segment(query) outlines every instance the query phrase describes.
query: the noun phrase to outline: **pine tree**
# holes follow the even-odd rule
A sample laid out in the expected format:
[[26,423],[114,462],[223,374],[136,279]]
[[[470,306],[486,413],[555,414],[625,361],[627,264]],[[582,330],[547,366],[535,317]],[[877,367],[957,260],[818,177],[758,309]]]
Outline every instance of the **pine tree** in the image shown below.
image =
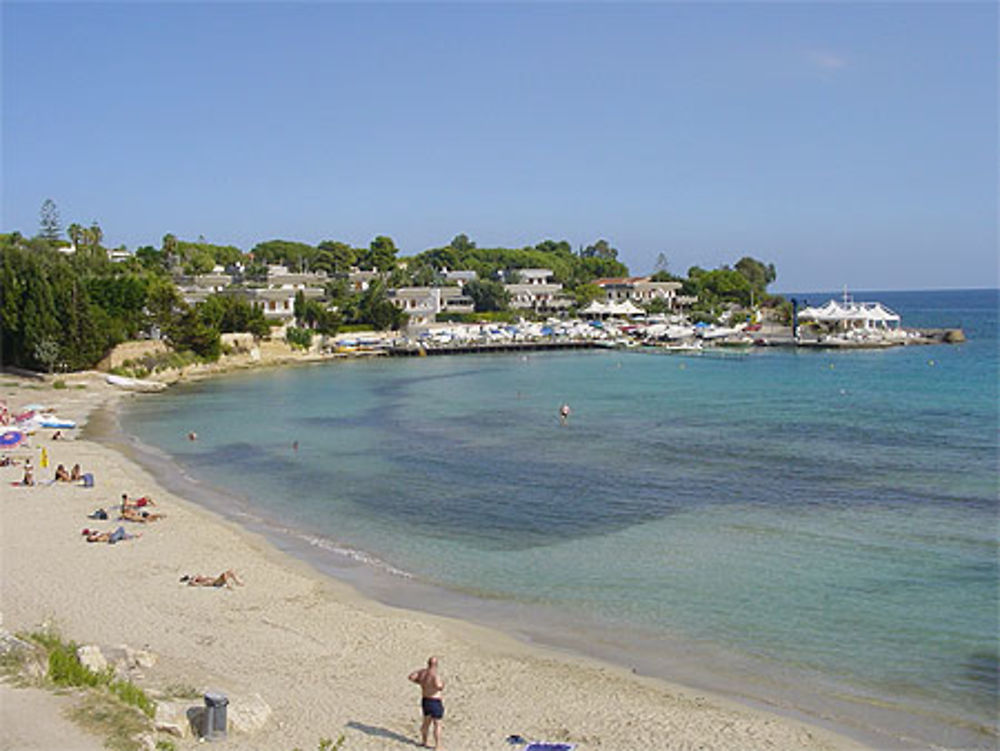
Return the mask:
[[56,242],[61,239],[62,231],[58,209],[54,201],[50,198],[44,201],[41,207],[40,214],[40,237],[51,242]]

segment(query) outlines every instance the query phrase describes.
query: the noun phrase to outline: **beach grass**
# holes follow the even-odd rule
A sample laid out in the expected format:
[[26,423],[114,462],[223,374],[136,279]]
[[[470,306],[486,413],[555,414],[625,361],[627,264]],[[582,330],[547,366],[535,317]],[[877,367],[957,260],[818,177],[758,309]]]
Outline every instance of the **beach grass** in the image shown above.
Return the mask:
[[[342,733],[336,741],[328,737],[321,737],[318,742],[317,751],[341,751],[345,741],[345,737]],[[303,750],[297,747],[291,751],[301,751]]]
[[173,699],[188,699],[195,700],[201,698],[202,692],[196,688],[187,684],[169,684],[163,691],[164,695]]
[[[151,718],[155,715],[155,704],[143,690],[128,680],[116,679],[112,669],[96,672],[83,665],[77,657],[77,645],[71,641],[66,641],[52,629],[17,635],[25,641],[37,645],[47,654],[48,670],[45,677],[49,685],[58,689],[82,689],[82,698],[69,715],[81,727],[104,737],[104,747],[118,751],[133,751],[141,748],[137,735],[152,730]],[[5,657],[4,669],[13,672],[21,671],[28,657],[24,650]]]
[[77,646],[73,641],[65,642],[58,634],[51,631],[39,631],[26,635],[26,639],[44,648],[48,655],[48,672],[46,677],[56,686],[99,689],[103,688],[125,706],[137,709],[149,718],[153,717],[156,711],[155,702],[140,688],[128,680],[115,679],[112,668],[100,672],[96,672],[83,665],[77,657]]
[[115,751],[137,751],[143,746],[137,738],[140,734],[151,730],[151,723],[143,714],[106,693],[86,692],[81,701],[70,711],[70,718],[81,727],[104,738],[104,746]]

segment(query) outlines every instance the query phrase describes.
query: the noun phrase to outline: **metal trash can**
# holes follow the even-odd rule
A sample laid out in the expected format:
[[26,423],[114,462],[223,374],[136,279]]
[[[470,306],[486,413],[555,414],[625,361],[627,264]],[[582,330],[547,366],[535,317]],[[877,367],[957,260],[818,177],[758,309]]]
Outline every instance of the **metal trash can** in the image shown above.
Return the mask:
[[206,740],[212,741],[225,739],[227,735],[227,706],[229,702],[227,697],[220,693],[208,692],[204,694],[205,710],[203,718],[202,737]]

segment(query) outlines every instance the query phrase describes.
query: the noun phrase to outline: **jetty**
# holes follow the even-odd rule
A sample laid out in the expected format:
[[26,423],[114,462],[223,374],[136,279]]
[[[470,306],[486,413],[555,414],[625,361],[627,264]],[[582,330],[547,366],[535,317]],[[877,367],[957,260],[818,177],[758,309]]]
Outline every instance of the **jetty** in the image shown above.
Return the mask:
[[404,343],[392,346],[386,352],[391,356],[399,356],[403,357],[466,354],[504,353],[536,351],[593,349],[615,347],[613,343],[590,340],[557,340],[553,341],[474,342],[421,344]]

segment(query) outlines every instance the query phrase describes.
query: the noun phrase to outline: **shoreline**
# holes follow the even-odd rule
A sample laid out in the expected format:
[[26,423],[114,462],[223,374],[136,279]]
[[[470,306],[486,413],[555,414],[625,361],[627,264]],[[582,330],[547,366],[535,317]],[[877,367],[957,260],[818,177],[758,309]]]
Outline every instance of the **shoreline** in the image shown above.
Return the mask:
[[[632,674],[612,664],[520,641],[503,632],[451,618],[383,605],[275,547],[262,536],[167,491],[148,472],[117,451],[86,438],[53,443],[42,430],[34,439],[32,454],[45,445],[54,464],[79,461],[98,478],[96,489],[59,485],[11,490],[3,502],[3,618],[8,630],[31,630],[46,620],[56,623],[69,639],[105,645],[125,643],[150,650],[160,658],[141,683],[154,689],[175,682],[223,689],[234,703],[258,693],[273,710],[272,718],[257,734],[240,736],[240,747],[261,749],[315,743],[318,737],[346,732],[348,749],[406,746],[416,735],[418,716],[405,674],[431,653],[439,653],[449,684],[445,747],[480,748],[501,744],[508,734],[579,743],[579,748],[680,747],[691,743],[705,748],[760,747],[823,749],[858,748],[862,745],[834,732],[699,691]],[[78,534],[95,505],[110,506],[125,489],[132,495],[152,494],[168,518],[144,528],[142,538],[115,546],[87,545]],[[44,394],[60,413],[84,425],[97,405],[114,408],[123,397],[90,375],[77,375],[66,382],[88,382],[85,397],[76,390]],[[211,573],[234,567],[248,583],[237,590],[192,589],[177,583],[182,573]],[[38,400],[20,378],[12,403]],[[4,482],[20,475],[17,468],[2,469]]]
[[[137,457],[132,457],[174,493],[190,499],[191,482],[198,486],[193,492],[202,494],[201,504],[229,521],[264,537],[270,544],[324,576],[343,582],[365,597],[392,608],[462,621],[485,629],[498,631],[527,647],[605,665],[678,688],[823,729],[869,748],[957,748],[988,747],[991,731],[974,723],[958,722],[925,708],[899,703],[891,697],[822,679],[814,683],[776,663],[689,643],[682,638],[651,637],[637,629],[628,630],[640,643],[620,639],[621,632],[588,623],[566,628],[567,621],[534,612],[518,620],[519,604],[478,600],[475,594],[453,591],[413,578],[402,579],[371,569],[380,562],[359,549],[353,550],[334,540],[317,539],[306,531],[287,528],[280,519],[259,517],[257,509],[246,513],[242,496],[211,487],[212,474],[173,483],[163,473],[177,472],[173,457],[164,454],[166,466],[157,471]],[[361,563],[345,560],[352,553],[360,553]],[[131,439],[124,432],[123,445]],[[222,502],[210,496],[221,494]]]

